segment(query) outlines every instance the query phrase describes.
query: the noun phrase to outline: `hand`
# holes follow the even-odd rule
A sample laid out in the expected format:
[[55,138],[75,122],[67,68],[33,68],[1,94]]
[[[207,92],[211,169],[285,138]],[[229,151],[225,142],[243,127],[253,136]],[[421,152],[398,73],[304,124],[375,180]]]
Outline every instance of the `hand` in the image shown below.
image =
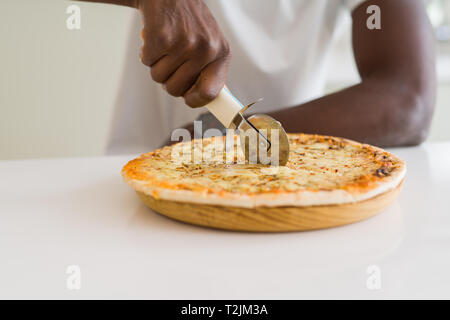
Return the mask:
[[142,15],[144,27],[141,34],[144,43],[142,48],[141,57],[142,63],[150,67],[152,80],[163,84],[168,93],[176,97],[183,97],[186,104],[192,107],[200,107],[210,102],[217,96],[224,85],[231,55],[228,43],[211,13],[205,4],[200,0],[139,0],[137,5]]

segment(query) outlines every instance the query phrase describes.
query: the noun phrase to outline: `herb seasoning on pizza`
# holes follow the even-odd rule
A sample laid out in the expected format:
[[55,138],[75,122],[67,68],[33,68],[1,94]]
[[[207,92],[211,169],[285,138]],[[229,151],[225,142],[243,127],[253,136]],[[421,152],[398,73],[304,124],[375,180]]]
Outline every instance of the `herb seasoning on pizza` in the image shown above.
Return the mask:
[[[122,171],[125,181],[137,191],[153,198],[188,203],[246,208],[267,207],[296,207],[334,205],[358,202],[375,197],[399,186],[403,180],[406,170],[405,163],[394,155],[379,148],[345,139],[319,135],[297,134],[289,134],[290,153],[287,166],[273,167],[266,165],[247,164],[239,147],[233,149],[237,154],[230,158],[224,151],[223,144],[225,137],[216,137],[190,142],[184,142],[169,146],[144,154],[125,165]],[[199,164],[192,161],[196,148],[202,150],[202,160]],[[181,160],[177,155],[179,150],[189,150],[190,153]],[[239,144],[239,139],[235,137],[235,143]]]

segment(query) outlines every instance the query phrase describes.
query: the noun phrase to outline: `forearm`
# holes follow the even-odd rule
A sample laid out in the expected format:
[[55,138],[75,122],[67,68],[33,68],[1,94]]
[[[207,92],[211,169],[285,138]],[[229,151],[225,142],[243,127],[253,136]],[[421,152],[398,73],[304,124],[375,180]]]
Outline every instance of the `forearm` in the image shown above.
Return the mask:
[[274,117],[280,121],[288,132],[298,132],[323,134],[344,137],[380,146],[416,145],[422,142],[426,136],[431,119],[434,101],[434,96],[432,92],[421,92],[406,84],[398,83],[383,79],[371,78],[349,88],[303,104],[271,113]]
[[[304,104],[274,113],[275,117],[281,121],[289,132],[298,132],[319,133],[345,137],[381,146],[415,145],[421,143],[426,137],[433,113],[436,89],[434,43],[433,33],[421,0],[399,0],[393,1],[371,0],[363,3],[353,11],[352,35],[354,57],[362,80],[360,84]],[[369,30],[366,26],[367,15],[365,10],[369,4],[377,4],[381,9],[383,20],[381,30]]]

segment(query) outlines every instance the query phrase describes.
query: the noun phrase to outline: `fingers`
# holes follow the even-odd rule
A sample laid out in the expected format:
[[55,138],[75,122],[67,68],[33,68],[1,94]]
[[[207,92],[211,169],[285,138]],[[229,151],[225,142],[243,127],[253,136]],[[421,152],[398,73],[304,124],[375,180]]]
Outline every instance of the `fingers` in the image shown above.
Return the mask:
[[[141,60],[143,64],[149,66],[152,79],[157,82],[162,84],[169,94],[176,97],[183,96],[187,105],[194,107],[200,107],[211,101],[217,96],[224,84],[231,54],[228,43],[213,22],[211,28],[216,32],[201,30],[191,30],[189,34],[182,33],[176,28],[171,32],[168,26],[154,29],[144,27],[141,34],[144,43],[141,52]],[[192,24],[196,28],[202,25]]]
[[164,55],[151,66],[151,76],[154,81],[164,84],[164,87],[169,94],[176,97],[183,96],[187,105],[191,107],[200,107],[212,101],[218,94],[225,83],[226,76],[230,59],[230,54],[215,60],[201,58],[193,59],[185,58],[182,56],[176,57],[172,55]]
[[[192,86],[203,67],[215,59],[217,53],[209,48],[202,50],[206,45],[201,46],[194,41],[187,38],[180,39],[172,43],[167,39],[168,37],[163,35],[144,42],[141,53],[141,62],[151,68],[151,76],[154,81],[165,84],[169,88],[168,92],[172,95],[177,96],[181,96]],[[144,29],[140,36],[145,37],[146,32]]]
[[162,58],[167,55],[173,55],[175,58],[180,56],[173,53],[176,53],[173,40],[170,32],[163,29],[155,33],[145,28],[141,30],[140,36],[143,42],[141,49],[140,57],[143,64],[150,67],[157,63]]
[[151,76],[153,80],[159,83],[164,83],[176,72],[185,61],[179,57],[175,57],[170,55],[165,55],[155,63],[151,67]]
[[157,49],[160,54],[155,54],[156,49],[148,50],[144,44],[142,61],[151,67],[151,76],[154,81],[164,84],[164,87],[169,94],[176,97],[185,96],[186,103],[192,107],[200,107],[213,100],[217,95],[224,84],[231,54],[228,46],[222,46],[215,43],[209,43],[204,41],[189,45],[179,41],[177,49],[171,48],[164,52],[161,48]]
[[186,104],[193,108],[204,106],[216,98],[222,88],[225,84],[228,67],[230,59],[228,55],[207,65],[201,72],[195,83],[183,96]]
[[168,93],[176,97],[182,96],[194,85],[196,81],[203,69],[209,64],[216,59],[217,52],[208,48],[203,49],[205,50],[200,50],[192,52],[187,50],[186,60],[188,60],[180,66],[165,82],[165,87]]
[[170,77],[165,83],[165,88],[168,93],[173,96],[178,97],[183,96],[194,84],[204,65],[201,65],[191,60],[186,62],[177,69]]

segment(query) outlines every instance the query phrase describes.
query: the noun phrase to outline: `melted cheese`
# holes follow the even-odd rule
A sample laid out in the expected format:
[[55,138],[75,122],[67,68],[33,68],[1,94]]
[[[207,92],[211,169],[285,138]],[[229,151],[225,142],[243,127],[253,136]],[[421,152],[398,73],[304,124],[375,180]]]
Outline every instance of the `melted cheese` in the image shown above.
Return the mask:
[[[223,138],[213,138],[178,144],[151,152],[129,162],[123,169],[127,179],[140,181],[149,187],[177,190],[185,190],[208,194],[220,195],[224,193],[251,195],[273,193],[273,194],[298,192],[303,190],[307,191],[356,190],[360,191],[372,188],[374,184],[390,175],[403,166],[402,161],[381,149],[338,138],[313,135],[290,135],[290,157],[286,166],[280,167],[246,164],[239,146],[239,139],[235,138],[236,147],[234,149],[235,155],[225,154]],[[227,156],[233,163],[226,163]],[[193,162],[196,153],[198,163]],[[178,156],[183,149],[184,156]],[[199,155],[204,157],[200,162]]]

